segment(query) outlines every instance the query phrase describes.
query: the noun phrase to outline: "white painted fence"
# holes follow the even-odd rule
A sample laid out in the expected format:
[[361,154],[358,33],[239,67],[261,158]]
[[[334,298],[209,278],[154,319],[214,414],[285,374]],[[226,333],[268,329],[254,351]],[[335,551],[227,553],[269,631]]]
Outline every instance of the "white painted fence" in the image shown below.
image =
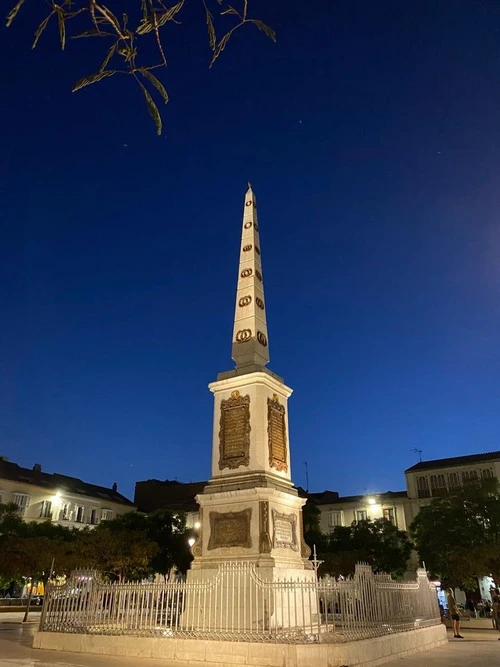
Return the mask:
[[220,566],[217,575],[205,581],[137,584],[106,583],[96,572],[75,571],[64,586],[47,586],[40,627],[40,631],[94,634],[210,638],[240,641],[285,642],[341,642],[362,639],[439,624],[440,620],[437,598],[429,583],[425,570],[418,570],[415,582],[396,582],[386,575],[374,575],[368,565],[357,565],[354,577],[340,582],[329,578],[318,581],[267,581],[261,578],[255,566],[231,561]]

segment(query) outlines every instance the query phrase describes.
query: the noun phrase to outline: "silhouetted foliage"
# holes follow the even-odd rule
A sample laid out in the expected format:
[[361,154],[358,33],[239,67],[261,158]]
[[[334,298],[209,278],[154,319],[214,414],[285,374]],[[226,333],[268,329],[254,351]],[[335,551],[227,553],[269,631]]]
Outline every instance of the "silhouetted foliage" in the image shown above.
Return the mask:
[[429,505],[422,507],[410,527],[411,533],[415,541],[420,557],[432,573],[440,577],[445,585],[458,586],[468,589],[477,587],[476,577],[491,573],[496,580],[500,582],[500,494],[497,478],[491,478],[482,481],[470,482],[455,489],[447,495],[433,499]]
[[354,574],[355,564],[359,562],[364,562],[370,565],[375,572],[383,572],[397,576],[402,576],[406,569],[406,565],[412,550],[412,545],[406,532],[399,529],[386,519],[380,518],[373,520],[366,520],[355,522],[350,526],[336,526],[327,538],[327,545],[326,550],[321,552],[320,558],[325,561],[320,567],[320,574],[329,574],[336,577],[341,575],[345,577]]
[[[167,27],[181,24],[182,9],[194,3],[181,0],[169,7],[162,0],[136,0],[127,4],[128,13],[124,13],[124,3],[117,0],[109,0],[105,5],[99,0],[45,0],[38,5],[49,10],[35,30],[32,48],[36,47],[42,35],[51,23],[56,23],[61,49],[66,49],[68,39],[93,38],[103,43],[102,61],[98,70],[79,79],[73,86],[73,92],[118,74],[132,76],[145,98],[147,108],[154,121],[158,135],[162,130],[162,119],[153,95],[158,96],[165,104],[170,100],[166,89],[153,71],[167,67],[165,36]],[[260,20],[249,15],[248,0],[238,0],[236,8],[224,0],[199,0],[205,15],[209,44],[212,54],[211,67],[226,47],[233,34],[240,28],[247,25],[253,25],[275,42],[275,32]],[[7,25],[9,28],[26,1],[18,0],[7,15]]]

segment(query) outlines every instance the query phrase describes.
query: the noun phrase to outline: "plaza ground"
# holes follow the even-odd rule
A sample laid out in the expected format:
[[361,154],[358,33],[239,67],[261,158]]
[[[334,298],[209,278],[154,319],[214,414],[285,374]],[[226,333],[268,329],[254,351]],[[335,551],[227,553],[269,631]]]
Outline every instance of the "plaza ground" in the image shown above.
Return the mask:
[[[170,667],[165,661],[161,660],[102,656],[35,650],[31,648],[33,634],[37,628],[39,615],[35,613],[27,624],[21,624],[23,613],[9,612],[0,615],[0,667],[119,667]],[[453,639],[452,633],[448,631],[449,641],[448,645],[423,653],[385,663],[386,667],[456,667],[460,664],[464,664],[468,667],[495,667],[500,664],[500,634],[492,629],[490,620],[474,619],[463,623],[463,640]],[[310,665],[309,667],[325,667],[322,665]]]

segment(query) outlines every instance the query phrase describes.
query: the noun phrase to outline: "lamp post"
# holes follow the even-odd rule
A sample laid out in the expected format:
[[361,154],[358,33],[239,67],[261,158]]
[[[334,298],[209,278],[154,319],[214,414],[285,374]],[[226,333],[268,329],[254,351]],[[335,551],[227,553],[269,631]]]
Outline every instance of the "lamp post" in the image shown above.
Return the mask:
[[317,559],[316,546],[314,543],[313,548],[313,557],[311,560],[314,569],[317,575],[317,573],[319,566],[325,561]]

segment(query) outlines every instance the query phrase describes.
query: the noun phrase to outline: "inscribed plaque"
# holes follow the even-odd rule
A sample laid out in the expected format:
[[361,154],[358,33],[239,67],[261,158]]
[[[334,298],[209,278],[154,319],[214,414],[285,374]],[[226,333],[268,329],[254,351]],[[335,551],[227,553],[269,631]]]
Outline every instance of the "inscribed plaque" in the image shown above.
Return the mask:
[[288,514],[280,513],[275,510],[272,511],[273,523],[273,546],[276,547],[290,548],[294,550],[298,549],[297,540],[297,518],[295,514]]
[[285,407],[279,403],[276,393],[272,399],[268,399],[268,433],[269,455],[269,465],[275,468],[279,471],[288,471],[287,456],[287,444],[285,414]]
[[250,401],[249,395],[240,396],[238,392],[233,392],[230,398],[221,401],[221,410],[219,440],[219,449],[220,453],[219,466],[220,471],[225,468],[234,469],[240,466],[248,466],[249,462],[250,436],[250,413],[249,409]]
[[210,536],[208,546],[208,550],[219,548],[236,547],[251,548],[250,523],[252,510],[250,508],[237,512],[230,512],[226,513],[212,512],[209,513],[210,528]]

